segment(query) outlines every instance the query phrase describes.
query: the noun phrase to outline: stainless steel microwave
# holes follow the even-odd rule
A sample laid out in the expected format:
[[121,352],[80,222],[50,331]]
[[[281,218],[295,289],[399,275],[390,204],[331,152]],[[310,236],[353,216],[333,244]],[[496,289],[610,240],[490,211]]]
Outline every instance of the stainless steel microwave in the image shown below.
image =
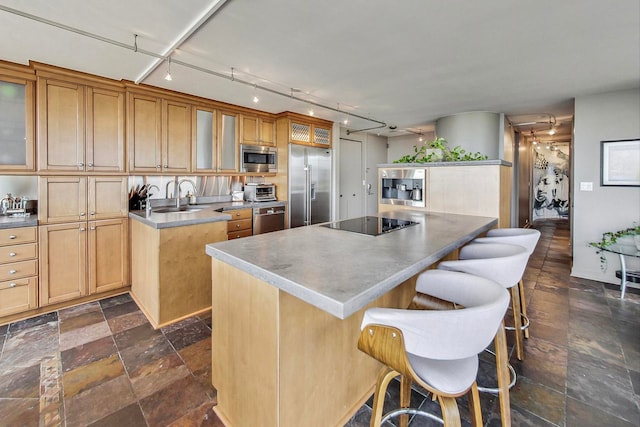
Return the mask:
[[277,173],[277,151],[276,147],[251,145],[241,144],[241,172],[268,172]]

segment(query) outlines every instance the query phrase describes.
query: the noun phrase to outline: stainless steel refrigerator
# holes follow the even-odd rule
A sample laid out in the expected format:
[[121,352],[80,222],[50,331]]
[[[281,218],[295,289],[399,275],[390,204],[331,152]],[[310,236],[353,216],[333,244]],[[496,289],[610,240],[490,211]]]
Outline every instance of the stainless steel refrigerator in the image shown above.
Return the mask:
[[330,221],[331,191],[331,149],[310,147],[293,144],[289,144],[289,164],[288,183],[289,193],[288,197],[289,205],[289,223],[291,228],[295,227],[320,223]]

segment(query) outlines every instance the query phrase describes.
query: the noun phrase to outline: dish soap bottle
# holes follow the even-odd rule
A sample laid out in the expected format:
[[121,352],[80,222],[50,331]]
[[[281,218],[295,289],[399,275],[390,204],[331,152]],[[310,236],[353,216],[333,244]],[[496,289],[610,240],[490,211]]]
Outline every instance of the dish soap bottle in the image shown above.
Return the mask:
[[186,196],[188,199],[188,203],[193,205],[194,204],[198,203],[197,202],[196,196],[188,191],[186,195]]

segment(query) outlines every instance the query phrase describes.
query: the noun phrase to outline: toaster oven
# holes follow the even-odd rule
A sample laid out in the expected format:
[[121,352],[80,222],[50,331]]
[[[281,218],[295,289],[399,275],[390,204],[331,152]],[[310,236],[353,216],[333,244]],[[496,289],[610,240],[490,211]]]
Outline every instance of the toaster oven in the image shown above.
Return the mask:
[[256,183],[246,183],[244,189],[244,196],[245,200],[253,202],[272,201],[276,201],[276,193],[274,184]]

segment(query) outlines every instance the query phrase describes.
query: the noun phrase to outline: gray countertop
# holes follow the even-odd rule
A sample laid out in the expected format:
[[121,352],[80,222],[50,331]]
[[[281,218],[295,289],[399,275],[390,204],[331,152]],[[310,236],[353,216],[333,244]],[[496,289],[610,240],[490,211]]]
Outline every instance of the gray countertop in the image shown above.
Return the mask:
[[207,245],[206,253],[288,293],[341,319],[346,318],[406,280],[420,272],[455,249],[497,224],[496,218],[402,210],[382,213],[377,216],[411,220],[421,223],[378,236],[372,236],[328,228],[318,225],[291,229]]
[[225,212],[233,210],[257,207],[278,207],[285,206],[286,202],[281,201],[265,202],[251,202],[244,201],[240,202],[223,202],[189,205],[190,208],[201,209],[196,211],[182,212],[162,213],[154,212],[159,208],[154,208],[149,214],[144,210],[129,211],[129,217],[157,229],[169,228],[221,221],[227,221],[232,219],[231,215]]
[[28,217],[18,217],[0,216],[0,229],[4,229],[24,227],[38,226],[37,215],[33,214]]

